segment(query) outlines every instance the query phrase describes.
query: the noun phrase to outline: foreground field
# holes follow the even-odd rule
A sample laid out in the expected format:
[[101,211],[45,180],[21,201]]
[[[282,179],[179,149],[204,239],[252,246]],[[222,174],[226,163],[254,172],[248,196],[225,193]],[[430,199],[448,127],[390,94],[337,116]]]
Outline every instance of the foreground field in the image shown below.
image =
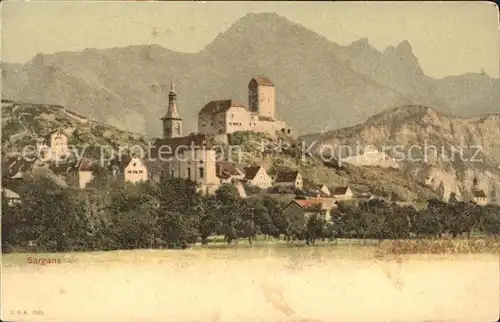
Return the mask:
[[[2,320],[15,321],[202,321],[237,322],[272,321],[434,321],[494,321],[498,319],[499,287],[499,256],[494,254],[458,255],[397,255],[381,256],[376,247],[348,245],[336,247],[282,247],[261,245],[261,247],[195,247],[184,251],[150,250],[58,254],[11,254],[3,256]],[[33,264],[34,259],[56,259],[47,265]]]

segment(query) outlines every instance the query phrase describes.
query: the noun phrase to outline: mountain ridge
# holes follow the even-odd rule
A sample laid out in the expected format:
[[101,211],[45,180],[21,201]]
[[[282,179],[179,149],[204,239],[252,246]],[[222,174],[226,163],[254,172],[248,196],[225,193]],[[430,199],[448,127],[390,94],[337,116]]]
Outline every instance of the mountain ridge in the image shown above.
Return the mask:
[[161,133],[159,118],[166,110],[168,85],[172,79],[176,82],[179,109],[188,132],[196,130],[197,111],[210,100],[231,98],[247,102],[246,84],[253,75],[264,74],[270,77],[276,85],[278,114],[300,133],[351,126],[386,109],[409,104],[426,104],[459,115],[489,112],[500,106],[499,94],[494,90],[500,81],[485,75],[446,78],[442,81],[429,78],[423,74],[409,42],[404,41],[396,46],[389,47],[382,53],[370,46],[367,39],[354,42],[348,46],[340,46],[315,32],[276,14],[260,14],[245,15],[197,53],[182,53],[156,45],[134,45],[104,49],[88,49],[78,52],[66,52],[36,55],[31,61],[23,65],[2,64],[3,98],[64,105],[85,115],[124,129],[156,136]]
[[359,147],[350,151],[355,154],[347,156],[352,160],[354,156],[362,156],[368,147],[374,147],[387,154],[393,162],[389,162],[383,158],[372,162],[373,166],[398,163],[397,169],[423,183],[429,180],[428,184],[435,190],[441,190],[442,197],[446,199],[452,192],[461,198],[470,198],[475,177],[480,183],[480,187],[487,195],[495,194],[498,200],[500,188],[500,130],[500,113],[473,118],[449,117],[427,106],[406,106],[385,111],[370,118],[363,123],[355,126],[301,137],[309,144],[315,143],[316,153],[320,153],[323,146],[336,147]]

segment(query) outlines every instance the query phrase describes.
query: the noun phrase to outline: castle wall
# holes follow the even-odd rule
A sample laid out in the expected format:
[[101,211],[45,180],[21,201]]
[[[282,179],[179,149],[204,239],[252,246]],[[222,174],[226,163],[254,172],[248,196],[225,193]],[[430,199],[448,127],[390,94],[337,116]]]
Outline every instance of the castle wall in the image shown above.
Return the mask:
[[276,136],[276,132],[280,132],[284,127],[286,130],[286,123],[282,121],[262,121],[262,120],[256,122],[256,126],[252,128],[252,131],[261,132],[269,134],[270,136],[274,138]]
[[210,135],[221,134],[225,133],[226,121],[226,114],[224,112],[213,114],[198,114],[198,132],[202,134]]
[[247,108],[243,107],[238,107],[234,106],[226,111],[226,126],[225,133],[231,133],[241,131],[248,131],[250,128],[250,114]]

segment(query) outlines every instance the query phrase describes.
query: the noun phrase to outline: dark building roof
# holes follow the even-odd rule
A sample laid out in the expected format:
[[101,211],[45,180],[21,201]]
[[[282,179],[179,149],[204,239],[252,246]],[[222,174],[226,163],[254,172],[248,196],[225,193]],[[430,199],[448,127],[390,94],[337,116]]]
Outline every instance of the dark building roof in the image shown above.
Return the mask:
[[70,173],[78,171],[79,167],[77,162],[52,162],[54,163],[49,163],[49,169],[56,174],[61,175],[59,174],[64,174],[66,175]]
[[191,144],[196,148],[203,148],[210,149],[214,147],[214,143],[211,137],[203,134],[192,134],[188,136],[165,139],[156,139],[153,143],[151,150],[151,154],[149,157],[152,159],[160,158],[165,159],[173,156],[177,148],[179,148],[178,152],[181,151],[179,147],[183,147],[182,151],[183,150],[191,151]]
[[260,116],[258,117],[259,121],[268,121],[270,122],[275,120],[271,117],[265,116]]
[[99,170],[99,165],[96,163],[87,158],[83,158],[80,162],[78,168],[79,171],[83,171],[98,172]]
[[118,170],[123,171],[125,167],[129,164],[132,159],[132,157],[131,156],[127,154],[122,154],[124,155],[114,157],[113,159],[109,161],[108,168],[110,170],[114,169],[112,168],[117,168]]
[[480,190],[477,190],[473,191],[473,196],[476,198],[485,198],[487,197],[485,193],[483,192],[485,191]]
[[348,187],[338,187],[334,189],[331,193],[333,195],[345,195],[348,189]]
[[226,112],[229,109],[234,106],[239,107],[245,107],[245,105],[237,101],[230,99],[226,100],[221,100],[211,101],[202,108],[199,112],[199,114],[213,114]]
[[3,175],[9,176],[11,177],[17,175],[15,174],[26,172],[31,170],[35,161],[35,160],[31,161],[31,159],[21,157],[19,154],[15,156],[11,156],[5,157],[2,163],[2,171]]
[[144,165],[147,169],[150,174],[157,173],[161,173],[164,169],[164,164],[161,162],[157,160],[147,160],[147,159],[142,161]]
[[266,86],[273,86],[274,88],[274,85],[271,80],[267,77],[263,76],[256,76],[251,79],[249,85],[250,86],[253,82],[259,84],[257,85]]
[[242,174],[235,163],[228,161],[218,161],[220,162],[216,162],[216,173],[217,177],[224,179],[228,179],[232,176],[238,176]]
[[245,167],[244,169],[245,175],[245,179],[248,180],[253,180],[257,174],[259,170],[262,167],[258,166],[252,166],[250,167]]
[[276,178],[275,182],[279,183],[280,182],[294,182],[296,179],[299,173],[298,171],[294,171],[290,172],[278,172]]

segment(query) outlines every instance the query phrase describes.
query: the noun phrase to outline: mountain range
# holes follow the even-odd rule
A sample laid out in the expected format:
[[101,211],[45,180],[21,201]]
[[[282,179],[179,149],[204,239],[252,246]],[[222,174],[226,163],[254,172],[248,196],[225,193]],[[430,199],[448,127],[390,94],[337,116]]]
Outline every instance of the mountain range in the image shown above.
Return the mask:
[[25,64],[2,63],[2,98],[32,102],[62,105],[87,117],[116,126],[127,131],[140,132],[152,137],[160,135],[160,118],[165,114],[168,102],[168,86],[171,80],[175,82],[178,95],[178,108],[184,120],[186,132],[195,131],[198,110],[211,100],[231,98],[247,103],[247,83],[254,75],[266,75],[272,79],[276,87],[278,115],[300,134],[332,130],[358,124],[383,111],[403,105],[420,105],[431,106],[438,112],[455,116],[469,117],[498,112],[500,108],[500,80],[482,73],[461,75],[435,79],[424,74],[409,42],[405,41],[394,47],[390,46],[382,52],[373,48],[366,39],[361,39],[348,46],[341,46],[306,28],[274,13],[252,13],[241,18],[198,53],[183,53],[170,50],[157,45],[131,46],[122,48],[96,49],[89,48],[80,52],[62,52],[51,54],[39,54]]

